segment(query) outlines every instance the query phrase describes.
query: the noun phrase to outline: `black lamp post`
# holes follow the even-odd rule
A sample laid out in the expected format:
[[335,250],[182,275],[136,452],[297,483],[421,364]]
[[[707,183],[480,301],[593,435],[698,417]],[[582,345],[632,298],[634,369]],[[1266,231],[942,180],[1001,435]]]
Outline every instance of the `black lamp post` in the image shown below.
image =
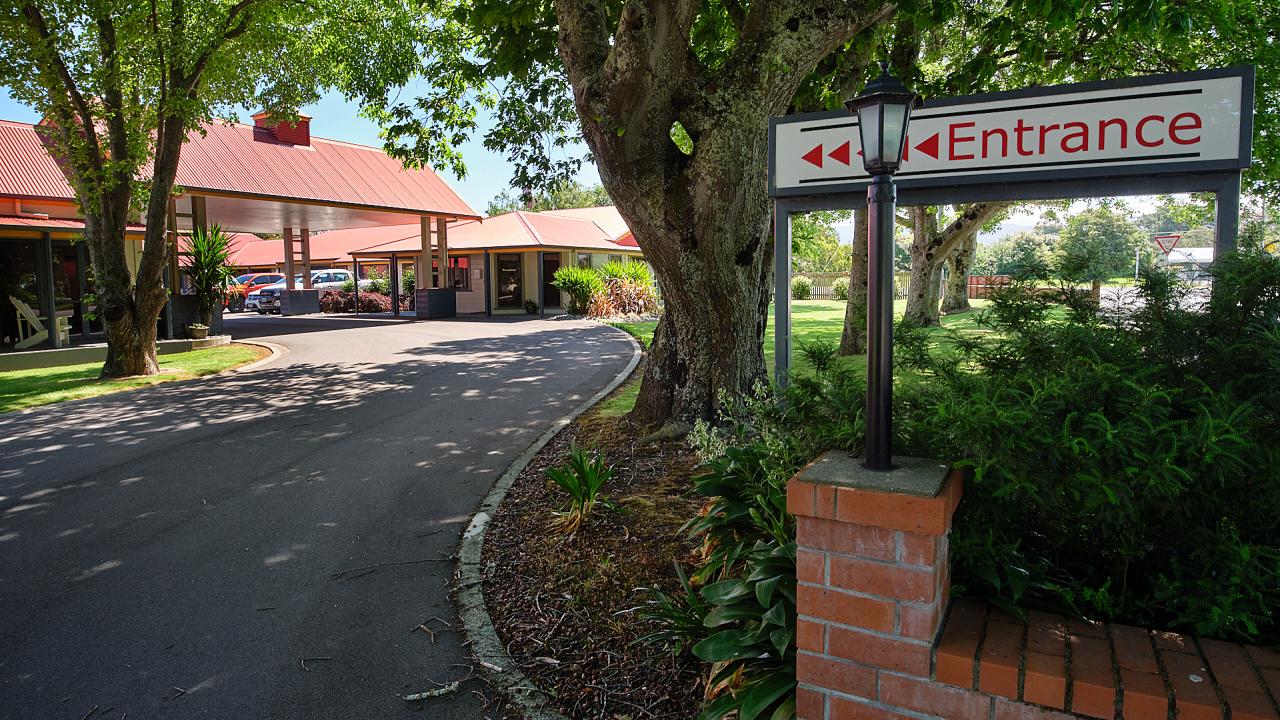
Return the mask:
[[911,111],[918,97],[900,81],[889,75],[888,64],[881,62],[881,76],[869,83],[860,95],[848,101],[845,106],[858,116],[864,167],[873,178],[868,190],[868,293],[867,326],[868,376],[867,386],[865,466],[871,470],[892,470],[893,294],[893,271],[896,192],[892,177],[900,165]]

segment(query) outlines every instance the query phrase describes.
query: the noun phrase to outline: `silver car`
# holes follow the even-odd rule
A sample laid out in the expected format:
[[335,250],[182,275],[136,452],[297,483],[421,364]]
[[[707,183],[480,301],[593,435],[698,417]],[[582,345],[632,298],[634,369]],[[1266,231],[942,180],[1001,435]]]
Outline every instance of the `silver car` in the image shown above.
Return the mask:
[[[283,281],[252,292],[246,300],[246,309],[255,309],[259,314],[280,313],[280,298],[287,286]],[[323,270],[313,270],[311,274],[312,288],[320,290],[341,290],[343,286],[353,278],[352,272],[344,269],[327,269]],[[295,288],[302,288],[302,275],[294,276]],[[360,282],[360,288],[366,288],[371,281],[363,278]]]

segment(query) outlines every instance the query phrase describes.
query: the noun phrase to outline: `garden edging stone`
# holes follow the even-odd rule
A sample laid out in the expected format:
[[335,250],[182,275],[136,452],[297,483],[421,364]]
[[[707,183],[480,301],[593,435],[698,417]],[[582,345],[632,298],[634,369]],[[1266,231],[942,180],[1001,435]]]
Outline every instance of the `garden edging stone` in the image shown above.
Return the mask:
[[458,557],[456,603],[472,653],[487,673],[493,685],[509,697],[528,720],[566,720],[564,715],[548,707],[548,697],[519,668],[508,654],[486,609],[483,587],[482,553],[488,524],[521,472],[548,443],[574,420],[613,392],[629,378],[639,363],[642,353],[641,347],[632,336],[619,329],[613,329],[631,342],[633,355],[626,367],[606,386],[555,422],[506,468],[482,503],[463,534]]

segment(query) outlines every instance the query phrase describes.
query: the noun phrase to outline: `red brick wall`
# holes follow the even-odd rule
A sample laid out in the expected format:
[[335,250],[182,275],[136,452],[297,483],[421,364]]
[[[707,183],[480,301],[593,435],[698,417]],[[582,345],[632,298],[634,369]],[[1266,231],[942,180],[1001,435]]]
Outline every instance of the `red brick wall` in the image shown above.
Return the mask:
[[1071,718],[1280,720],[1280,652],[1117,625],[1102,625],[1032,611],[1023,619],[969,600],[948,605],[948,532],[962,490],[959,472],[951,471],[934,498],[808,482],[803,471],[788,485],[788,507],[797,519],[798,626],[797,711],[800,720],[903,720],[939,717],[951,720],[1067,720]]

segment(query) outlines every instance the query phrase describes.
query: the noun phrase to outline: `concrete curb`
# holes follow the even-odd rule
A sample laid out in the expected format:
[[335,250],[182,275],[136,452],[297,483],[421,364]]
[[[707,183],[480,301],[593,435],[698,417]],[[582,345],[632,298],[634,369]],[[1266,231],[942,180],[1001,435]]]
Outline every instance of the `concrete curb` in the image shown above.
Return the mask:
[[558,420],[507,467],[484,500],[463,535],[460,547],[457,577],[457,603],[472,653],[485,669],[493,685],[507,695],[528,720],[566,720],[562,714],[548,707],[548,698],[519,668],[508,654],[486,609],[483,591],[483,571],[481,559],[487,525],[520,474],[538,452],[575,419],[615,390],[631,376],[642,355],[642,348],[632,336],[617,328],[611,328],[632,343],[633,355],[626,368],[605,387],[583,403]]
[[232,339],[231,343],[237,343],[265,348],[270,351],[270,355],[266,357],[239,367],[234,369],[234,372],[241,372],[253,370],[264,366],[274,362],[288,353],[289,349],[285,346],[259,340],[249,339],[236,340]]

